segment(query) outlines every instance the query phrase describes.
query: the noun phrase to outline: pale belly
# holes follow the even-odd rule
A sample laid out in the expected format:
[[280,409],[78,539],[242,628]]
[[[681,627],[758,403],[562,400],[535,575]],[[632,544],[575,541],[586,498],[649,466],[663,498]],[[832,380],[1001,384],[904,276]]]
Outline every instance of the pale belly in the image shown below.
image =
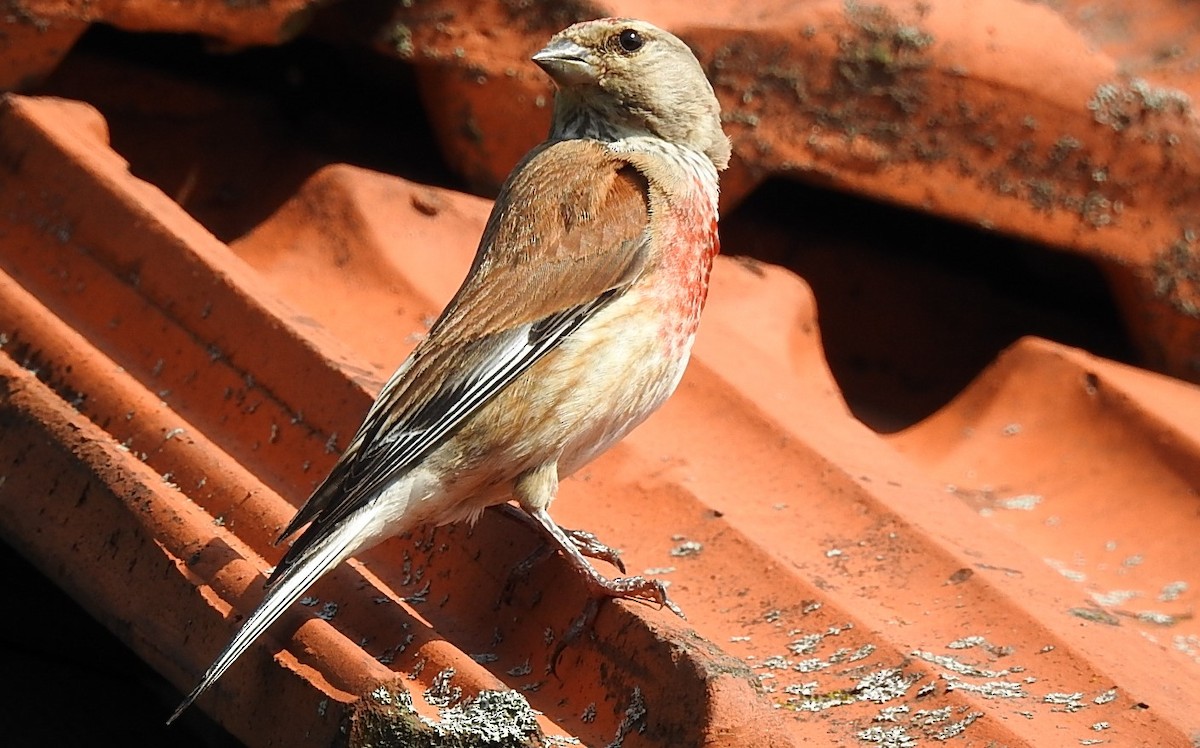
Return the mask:
[[459,433],[432,454],[421,472],[431,480],[417,481],[410,502],[422,521],[437,524],[476,519],[487,506],[512,499],[513,483],[520,474],[549,462],[557,462],[559,478],[572,474],[612,446],[657,409],[675,391],[688,362],[695,325],[673,323],[634,289],[590,320],[470,420]]
[[[419,503],[421,520],[440,524],[477,518],[487,506],[511,499],[515,481],[525,472],[555,463],[559,479],[573,473],[604,452],[655,411],[674,392],[686,368],[706,293],[713,255],[717,252],[715,171],[699,154],[683,154],[685,163],[693,157],[701,165],[674,185],[695,187],[697,193],[673,203],[652,195],[662,250],[654,266],[625,293],[595,315],[482,409],[417,469],[423,477],[413,482],[410,503]],[[544,506],[553,499],[553,490],[534,500],[524,496],[521,503]]]
[[[680,331],[664,324],[660,319],[648,320],[644,326],[606,322],[600,318],[600,324],[583,330],[564,346],[595,363],[587,367],[559,415],[565,420],[573,419],[575,423],[558,459],[560,478],[572,474],[609,448],[661,406],[676,388],[687,366],[695,330]],[[619,307],[612,312],[615,317],[621,313]]]

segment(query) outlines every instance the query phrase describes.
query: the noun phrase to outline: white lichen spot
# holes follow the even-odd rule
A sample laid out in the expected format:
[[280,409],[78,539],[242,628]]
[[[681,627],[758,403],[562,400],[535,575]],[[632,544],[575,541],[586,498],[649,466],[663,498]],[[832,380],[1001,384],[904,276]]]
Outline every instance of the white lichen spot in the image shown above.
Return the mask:
[[441,708],[448,707],[462,699],[462,688],[452,685],[452,680],[456,673],[456,669],[452,667],[446,667],[435,675],[429,688],[425,690],[424,695],[426,702],[432,706]]
[[648,567],[643,570],[643,576],[658,576],[671,573],[677,570],[675,566],[664,566],[660,567]]
[[1091,593],[1092,599],[1099,605],[1106,607],[1111,607],[1121,605],[1138,596],[1139,592],[1132,590],[1114,590],[1106,593],[1095,592]]
[[380,685],[369,694],[375,701],[381,705],[387,706],[392,704],[392,692],[385,686]]
[[1200,665],[1200,636],[1192,633],[1187,635],[1176,635],[1173,639],[1173,647],[1178,651],[1192,658]]
[[427,602],[428,597],[431,587],[431,580],[426,580],[424,585],[420,589],[404,598],[408,603],[419,604]]
[[975,684],[956,680],[948,683],[947,691],[962,691],[975,693],[989,699],[1022,698],[1026,696],[1021,683],[1008,681],[990,681],[980,684]]
[[911,722],[915,725],[925,727],[936,725],[948,721],[951,717],[951,707],[947,706],[941,708],[925,710],[926,709],[919,710],[914,713]]
[[1054,692],[1046,694],[1043,698],[1043,702],[1062,708],[1052,709],[1052,711],[1064,711],[1070,713],[1076,712],[1084,708],[1085,704],[1081,701],[1083,694],[1079,692],[1068,693],[1062,692]]
[[798,672],[805,673],[817,672],[829,668],[832,663],[818,658],[812,658],[797,662],[793,665],[793,669]]
[[960,735],[984,713],[981,712],[971,712],[962,719],[946,726],[933,735],[934,740],[943,741],[949,740]]
[[1006,669],[996,671],[966,663],[947,655],[939,655],[921,650],[913,650],[910,655],[939,666],[952,673],[964,676],[993,679],[999,679],[1011,674],[1012,670]]
[[905,715],[910,711],[910,707],[904,704],[894,706],[884,707],[876,714],[873,720],[877,722],[899,722],[900,715]]
[[542,733],[537,721],[538,713],[531,708],[525,697],[513,690],[495,691],[487,690],[462,703],[446,708],[439,708],[440,721],[431,725],[442,738],[454,738],[445,744],[500,745],[516,745],[542,741]]
[[703,544],[697,541],[685,541],[678,545],[669,552],[672,557],[685,557],[699,554],[703,548]]
[[847,659],[848,662],[857,662],[867,658],[876,650],[875,644],[867,643],[849,655]]
[[791,667],[790,661],[785,657],[781,655],[774,655],[767,658],[760,664],[756,667],[778,670],[785,670]]
[[881,703],[904,697],[919,676],[907,674],[895,668],[885,668],[862,677],[852,690],[859,700]]
[[1188,590],[1189,586],[1186,581],[1174,581],[1164,585],[1158,597],[1161,602],[1169,602],[1177,600],[1180,596]]
[[1044,496],[1033,494],[1023,494],[999,501],[999,505],[1003,508],[1011,510],[1031,511],[1044,501]]
[[788,644],[787,648],[793,653],[797,655],[805,655],[812,654],[824,639],[826,634],[823,632],[808,634],[801,638]]
[[1178,117],[1186,116],[1191,111],[1191,99],[1185,92],[1172,88],[1153,86],[1142,78],[1132,78],[1126,82],[1106,83],[1098,85],[1086,105],[1096,122],[1108,126],[1116,132],[1120,132],[1152,115],[1172,114]]
[[918,744],[917,740],[908,734],[903,726],[886,727],[872,726],[857,732],[857,736],[862,742],[873,743],[888,748],[915,748]]
[[1079,582],[1083,582],[1087,580],[1087,575],[1080,571],[1069,568],[1067,564],[1056,559],[1047,558],[1043,561],[1057,571],[1064,577],[1072,581]]

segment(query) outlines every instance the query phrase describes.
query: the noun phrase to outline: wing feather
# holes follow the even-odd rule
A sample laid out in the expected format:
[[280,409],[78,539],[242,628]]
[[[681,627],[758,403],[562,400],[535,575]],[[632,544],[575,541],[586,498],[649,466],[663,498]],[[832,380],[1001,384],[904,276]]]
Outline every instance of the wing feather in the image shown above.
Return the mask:
[[384,387],[343,456],[280,536],[281,541],[309,522],[313,522],[281,560],[268,584],[275,580],[344,519],[372,499],[384,486],[414,467],[461,428],[471,416],[636,281],[646,262],[649,214],[646,180],[637,170],[593,141],[570,140],[540,146],[515,170],[498,197],[469,275],[429,333]]

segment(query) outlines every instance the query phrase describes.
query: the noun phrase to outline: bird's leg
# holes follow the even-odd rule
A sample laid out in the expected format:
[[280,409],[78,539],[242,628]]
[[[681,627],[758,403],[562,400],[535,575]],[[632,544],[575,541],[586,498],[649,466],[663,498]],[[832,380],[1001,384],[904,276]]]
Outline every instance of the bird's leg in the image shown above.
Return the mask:
[[617,568],[622,574],[626,574],[626,568],[619,551],[608,546],[600,541],[595,534],[584,530],[575,530],[563,528],[563,531],[584,556],[604,561]]
[[[552,556],[557,550],[559,544],[544,528],[544,527],[525,511],[510,504],[495,505],[496,510],[536,530],[543,539],[537,548],[511,570],[497,603],[497,607],[512,598],[513,591],[518,582],[526,578],[534,567]],[[564,529],[564,531],[583,555],[610,563],[624,573],[626,568],[619,556],[619,552],[602,543],[590,532]]]
[[667,608],[686,620],[682,610],[668,598],[664,584],[658,580],[635,576],[608,579],[597,572],[586,559],[574,541],[550,516],[544,507],[528,509],[530,515],[557,544],[570,564],[583,579],[590,592],[594,595],[627,599],[656,604]]
[[514,483],[514,493],[521,506],[556,544],[572,567],[582,578],[592,595],[630,599],[666,607],[684,619],[682,611],[667,597],[665,585],[660,581],[636,576],[608,579],[597,572],[585,558],[576,542],[549,515],[547,509],[557,493],[558,485],[557,463],[551,460],[521,474]]
[[581,575],[591,594],[581,613],[570,625],[558,642],[550,657],[548,671],[554,673],[560,656],[569,644],[591,627],[598,613],[601,600],[605,597],[625,598],[641,602],[654,603],[669,609],[681,618],[687,620],[681,609],[668,598],[665,587],[661,581],[638,576],[609,579],[599,574],[588,562],[567,534],[550,516],[545,508],[529,509],[530,515],[557,544],[574,569]]
[[[620,557],[620,552],[601,542],[596,535],[587,531],[561,528],[578,550],[585,556],[603,561],[617,567],[623,575],[626,571],[626,567]],[[528,513],[510,504],[505,503],[496,506],[497,510],[508,516],[532,527],[545,536],[549,535],[541,523],[537,521]],[[518,565],[516,569],[526,573],[535,565],[549,556],[542,547]]]

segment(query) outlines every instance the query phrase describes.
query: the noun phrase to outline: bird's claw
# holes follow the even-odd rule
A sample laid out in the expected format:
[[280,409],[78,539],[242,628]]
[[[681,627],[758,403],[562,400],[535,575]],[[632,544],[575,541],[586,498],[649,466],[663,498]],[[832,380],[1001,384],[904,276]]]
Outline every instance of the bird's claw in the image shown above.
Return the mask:
[[631,600],[666,608],[684,620],[688,620],[680,607],[669,599],[666,590],[666,585],[660,580],[638,576],[627,576],[609,580],[601,577],[592,580],[595,593],[601,596]]
[[[620,557],[619,551],[601,542],[594,533],[582,530],[563,530],[575,547],[585,556],[607,562],[625,574],[626,568]],[[544,543],[511,569],[496,606],[498,609],[502,603],[511,600],[516,585],[528,576],[534,567],[555,554],[556,547],[549,543]],[[669,603],[659,603],[676,610],[673,604]]]
[[583,555],[606,562],[620,570],[622,574],[626,573],[626,567],[620,557],[619,551],[601,542],[595,534],[584,530],[564,530],[568,536]]

